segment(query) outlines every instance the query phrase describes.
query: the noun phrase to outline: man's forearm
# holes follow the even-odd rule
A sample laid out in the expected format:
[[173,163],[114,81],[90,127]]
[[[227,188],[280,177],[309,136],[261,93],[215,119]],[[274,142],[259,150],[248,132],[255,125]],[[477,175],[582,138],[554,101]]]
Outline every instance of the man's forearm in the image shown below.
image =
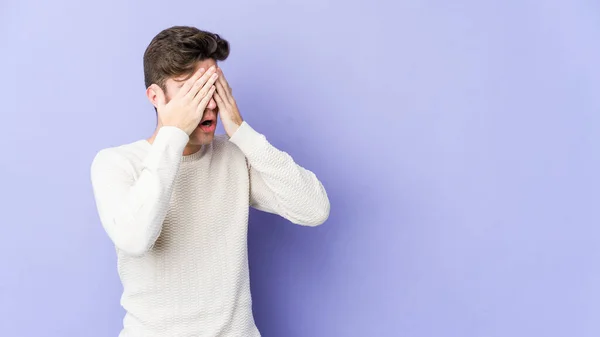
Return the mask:
[[251,206],[265,211],[277,213],[293,223],[310,226],[320,225],[328,218],[330,210],[330,203],[325,189],[314,173],[296,164],[290,155],[272,146],[263,135],[256,132],[248,124],[244,123],[231,139],[245,154],[250,166],[251,192]]
[[180,163],[183,150],[189,138],[182,130],[172,127],[163,127],[158,133],[143,163],[143,167],[137,178],[133,175],[132,168],[125,158],[117,153],[106,151],[100,152],[96,157],[92,165],[91,175],[93,188],[100,219],[109,236],[117,248],[131,255],[142,255],[151,248],[161,232],[163,222],[167,212],[174,182]]

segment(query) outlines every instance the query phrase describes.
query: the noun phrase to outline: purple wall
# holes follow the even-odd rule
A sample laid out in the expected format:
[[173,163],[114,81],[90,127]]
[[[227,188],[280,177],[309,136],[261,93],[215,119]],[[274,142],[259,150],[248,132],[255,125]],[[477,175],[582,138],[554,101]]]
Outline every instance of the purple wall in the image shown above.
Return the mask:
[[0,256],[0,335],[13,337],[117,336],[123,317],[114,251],[98,221],[89,180],[89,167],[96,150],[149,136],[154,128],[154,111],[145,99],[141,64],[143,50],[158,30],[181,23],[219,32],[232,42],[232,56],[223,64],[246,121],[320,177],[329,192],[333,208],[329,222],[316,229],[301,228],[276,217],[252,212],[250,234],[251,274],[257,324],[266,337],[399,336],[422,337],[583,337],[600,336],[600,58],[600,5],[593,1],[396,1],[188,1],[164,2],[2,0],[0,7],[2,122],[0,168],[1,233]]

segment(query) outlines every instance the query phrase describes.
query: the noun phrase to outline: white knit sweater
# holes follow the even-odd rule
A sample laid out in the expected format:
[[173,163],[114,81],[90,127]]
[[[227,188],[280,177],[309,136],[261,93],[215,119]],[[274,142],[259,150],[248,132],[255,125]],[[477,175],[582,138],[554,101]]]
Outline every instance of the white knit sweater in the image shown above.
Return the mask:
[[183,156],[183,150],[189,139],[183,131],[174,127],[161,127],[152,145],[145,140],[101,150],[95,157],[91,167],[91,180],[101,223],[117,250],[119,275],[123,284],[122,305],[126,312],[120,337],[140,337],[261,336],[253,320],[247,253],[247,231],[249,207],[280,215],[295,224],[313,226],[323,223],[329,216],[329,201],[323,186],[313,173],[297,165],[288,154],[275,148],[261,135],[244,122],[232,137],[216,136],[213,142],[192,155]]

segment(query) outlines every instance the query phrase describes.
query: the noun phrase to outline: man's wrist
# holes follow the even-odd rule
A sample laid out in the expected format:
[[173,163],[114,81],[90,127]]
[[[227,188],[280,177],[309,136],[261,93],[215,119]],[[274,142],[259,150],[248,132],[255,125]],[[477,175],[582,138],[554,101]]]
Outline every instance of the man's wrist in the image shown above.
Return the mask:
[[265,136],[259,133],[252,128],[249,124],[244,121],[239,127],[231,136],[229,140],[233,143],[240,148],[245,155],[251,155],[252,152],[258,148],[266,141]]
[[236,120],[231,120],[230,123],[226,128],[227,134],[228,132],[229,137],[232,137],[239,129],[243,122],[244,121],[240,118]]

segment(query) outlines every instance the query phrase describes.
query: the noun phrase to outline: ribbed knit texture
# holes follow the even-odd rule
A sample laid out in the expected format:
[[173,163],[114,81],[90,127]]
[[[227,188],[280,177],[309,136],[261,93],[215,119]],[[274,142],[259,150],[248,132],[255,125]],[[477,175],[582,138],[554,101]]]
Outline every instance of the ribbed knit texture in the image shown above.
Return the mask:
[[189,138],[182,130],[172,127],[161,128],[152,144],[144,140],[99,151],[91,165],[91,178],[101,223],[117,250],[118,270],[123,286],[121,303],[126,312],[120,337],[188,337],[221,336],[252,337],[261,336],[253,320],[249,278],[247,247],[248,207],[280,215],[295,224],[313,226],[323,223],[329,215],[329,201],[322,185],[313,173],[297,165],[288,154],[275,148],[245,122],[232,137],[217,136],[213,142],[192,155],[181,156]]

